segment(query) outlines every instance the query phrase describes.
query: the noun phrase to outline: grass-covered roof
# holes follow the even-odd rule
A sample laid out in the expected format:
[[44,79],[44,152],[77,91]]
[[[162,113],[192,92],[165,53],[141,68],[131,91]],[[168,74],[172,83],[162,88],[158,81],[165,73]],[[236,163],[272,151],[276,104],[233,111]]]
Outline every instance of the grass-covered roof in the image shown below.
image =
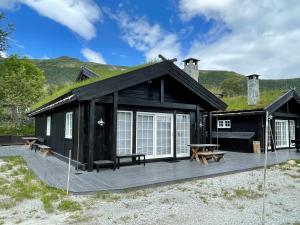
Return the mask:
[[260,99],[260,100],[257,105],[253,106],[248,106],[247,96],[226,97],[222,99],[228,106],[226,110],[229,111],[251,110],[258,110],[263,109],[272,103],[285,93],[287,92],[285,91],[279,90],[276,90],[272,91],[265,91],[261,92]]
[[84,80],[80,82],[75,82],[71,84],[69,84],[60,88],[55,91],[50,95],[45,97],[38,102],[32,106],[30,110],[32,111],[41,107],[42,106],[47,104],[47,103],[56,99],[71,91],[89,84],[99,81],[104,80],[109,78],[127,73],[153,64],[154,63],[148,63],[142,65],[131,67],[127,69],[121,70],[117,70],[111,71],[113,70],[107,71],[103,71],[99,77],[92,78]]

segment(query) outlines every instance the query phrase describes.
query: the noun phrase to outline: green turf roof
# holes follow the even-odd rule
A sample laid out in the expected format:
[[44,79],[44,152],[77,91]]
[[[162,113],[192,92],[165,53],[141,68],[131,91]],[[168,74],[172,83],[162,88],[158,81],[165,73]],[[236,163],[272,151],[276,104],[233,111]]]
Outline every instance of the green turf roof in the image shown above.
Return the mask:
[[31,107],[30,111],[33,111],[37,109],[51,101],[56,99],[71,91],[89,84],[99,81],[104,80],[109,78],[127,73],[136,70],[146,67],[153,64],[152,62],[148,63],[132,67],[128,69],[124,70],[107,71],[107,73],[103,72],[99,77],[91,78],[84,80],[80,82],[75,82],[69,85],[63,87],[57,90],[50,95],[45,97]]
[[275,91],[267,91],[261,92],[260,99],[259,103],[257,105],[253,106],[249,106],[247,103],[247,96],[246,96],[226,97],[222,99],[228,106],[226,110],[229,111],[251,110],[256,110],[263,109],[272,103],[285,93],[287,93],[281,90],[277,90]]

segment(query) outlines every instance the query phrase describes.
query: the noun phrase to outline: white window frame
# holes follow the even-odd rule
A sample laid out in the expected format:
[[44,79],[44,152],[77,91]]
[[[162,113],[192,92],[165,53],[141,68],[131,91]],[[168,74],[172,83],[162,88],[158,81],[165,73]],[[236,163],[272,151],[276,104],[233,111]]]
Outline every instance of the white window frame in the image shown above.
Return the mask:
[[[126,113],[130,113],[131,123],[130,129],[131,133],[130,138],[130,154],[132,154],[133,133],[133,113],[132,111],[118,110],[117,113],[120,113],[118,112],[123,113],[121,112]],[[117,155],[119,155],[118,152],[118,142],[117,145]],[[117,143],[118,141],[118,129],[117,131]],[[118,123],[117,125],[117,130],[118,128]],[[118,122],[118,119],[117,120]]]
[[[138,115],[149,115],[154,116],[154,122],[153,120],[154,125],[153,132],[153,141],[154,139],[153,148],[153,155],[149,156],[146,155],[146,159],[163,158],[173,157],[174,153],[174,137],[173,130],[174,118],[173,114],[169,113],[164,113],[146,112],[140,112],[140,111],[136,113],[136,117],[138,117]],[[171,118],[171,150],[170,154],[160,155],[158,155],[156,154],[157,150],[156,148],[157,144],[157,116],[167,116]],[[136,118],[136,135],[137,133],[137,122],[138,122]],[[136,147],[137,145],[137,134],[136,136]]]
[[72,139],[73,123],[73,112],[67,112],[65,118],[65,138],[68,139]]
[[46,136],[50,136],[51,134],[51,116],[47,116],[46,129]]
[[220,128],[226,129],[231,128],[231,120],[218,120],[218,121],[217,125],[219,129]]
[[[275,121],[275,136],[276,144],[276,148],[289,148],[290,141],[289,130],[289,120],[285,120],[277,119]],[[286,141],[286,144],[282,144],[283,142],[281,139],[279,142],[278,137],[277,129],[280,128],[280,132],[282,132],[285,130],[286,135],[287,139],[283,141]],[[285,127],[281,125],[284,123],[286,125]],[[278,126],[277,125],[277,124],[282,124]],[[281,144],[278,143],[280,142]],[[282,137],[282,133],[281,134]]]
[[[175,136],[176,140],[176,156],[179,157],[186,157],[190,156],[190,147],[187,145],[189,145],[191,140],[190,135],[190,114],[176,114],[176,138]],[[186,116],[188,119],[188,125],[187,123],[188,127],[187,130],[188,136],[187,134],[188,138],[188,139],[187,143],[184,144],[187,149],[187,152],[185,153],[178,153],[179,149],[178,148],[180,143],[179,142],[180,138],[177,135],[178,129],[177,116]],[[185,124],[186,126],[186,123]]]

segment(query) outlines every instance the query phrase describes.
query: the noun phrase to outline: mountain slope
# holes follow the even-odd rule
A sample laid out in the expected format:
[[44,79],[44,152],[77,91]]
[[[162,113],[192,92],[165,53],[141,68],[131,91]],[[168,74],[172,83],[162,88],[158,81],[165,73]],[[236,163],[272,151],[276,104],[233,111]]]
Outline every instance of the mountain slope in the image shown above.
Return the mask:
[[[242,77],[245,81],[246,83],[246,77],[243,75],[230,71],[224,71],[204,70],[200,70],[199,73],[199,82],[205,86],[209,88],[215,88],[220,86],[222,82],[223,81],[228,78],[240,78]],[[272,80],[260,79],[260,87],[261,91],[279,90],[286,90],[290,88],[296,88],[299,92],[300,90],[300,78],[295,78],[293,79],[279,79],[275,80],[275,79]]]
[[[107,76],[117,74],[127,70],[135,67],[117,66],[109,65],[87,62],[83,62],[75,58],[67,57],[68,56],[63,56],[58,58],[42,60],[38,59],[32,59],[32,61],[44,71],[47,81],[47,83],[54,87],[63,86],[67,84],[73,83],[80,70],[80,67],[84,65],[88,68],[101,75],[102,74]],[[219,92],[221,83],[228,78],[243,78],[246,84],[246,78],[245,76],[232,71],[201,70],[199,72],[199,82],[211,90],[215,92]],[[300,91],[300,78],[293,79],[288,79],[270,80],[260,79],[260,87],[262,91],[277,90],[285,90],[291,87],[293,87]]]
[[49,84],[56,86],[60,86],[65,84],[74,82],[80,70],[80,67],[84,65],[95,72],[99,74],[109,74],[125,70],[129,67],[121,66],[116,66],[100,64],[88,62],[83,62],[77,59],[69,57],[64,56],[57,58],[53,59],[41,60],[33,59],[35,60],[31,60],[44,71],[47,80]]

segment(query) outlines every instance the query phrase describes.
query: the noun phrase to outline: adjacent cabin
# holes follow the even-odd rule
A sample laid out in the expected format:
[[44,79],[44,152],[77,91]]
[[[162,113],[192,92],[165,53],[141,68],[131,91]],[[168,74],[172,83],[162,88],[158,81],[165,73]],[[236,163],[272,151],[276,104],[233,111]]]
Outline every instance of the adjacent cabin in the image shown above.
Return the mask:
[[[73,89],[30,112],[28,116],[35,117],[35,135],[45,139],[45,144],[51,147],[55,155],[65,160],[70,149],[73,163],[78,163],[83,168],[87,168],[90,172],[93,168],[93,162],[97,160],[115,160],[116,155],[136,153],[144,153],[147,160],[176,159],[190,157],[190,149],[187,145],[191,143],[202,143],[211,142],[212,116],[212,111],[225,110],[227,105],[204,87],[196,80],[178,67],[169,59],[128,72],[108,78],[98,75],[83,67],[77,78],[78,82],[91,77],[95,78],[94,82]],[[196,62],[191,59],[188,63],[195,69]]]
[[[268,147],[270,150],[295,148],[294,144],[291,140],[300,139],[300,97],[296,91],[292,89],[285,92],[284,93],[276,91],[267,93],[259,93],[259,79],[258,75],[255,74],[248,76],[248,97],[236,97],[225,101],[228,105],[228,111],[214,112],[213,115],[213,130],[212,134],[214,142],[219,143],[224,150],[244,152],[253,152],[253,141],[260,141],[261,151],[264,151],[266,129],[266,119],[268,121],[270,129],[267,130],[268,138]],[[267,112],[270,115],[266,118]]]

